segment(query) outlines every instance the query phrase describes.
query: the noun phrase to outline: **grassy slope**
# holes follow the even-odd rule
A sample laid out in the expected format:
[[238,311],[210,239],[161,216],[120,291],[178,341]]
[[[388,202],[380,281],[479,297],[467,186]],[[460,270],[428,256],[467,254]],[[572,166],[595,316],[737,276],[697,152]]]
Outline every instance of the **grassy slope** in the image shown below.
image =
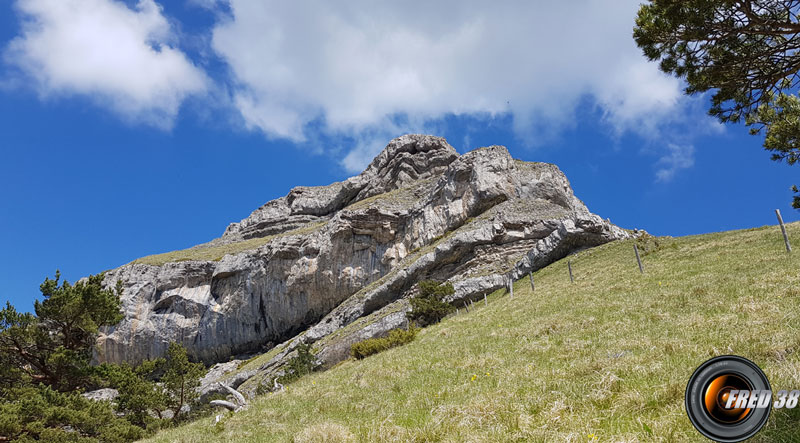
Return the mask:
[[[469,314],[461,313],[421,332],[415,342],[360,361],[347,361],[326,372],[312,374],[289,386],[284,392],[258,397],[248,410],[226,416],[220,426],[208,418],[157,434],[155,441],[563,441],[586,442],[593,433],[602,441],[703,441],[685,416],[682,399],[688,378],[699,364],[711,356],[733,353],[752,359],[766,371],[774,390],[800,388],[800,272],[800,255],[786,255],[777,226],[664,240],[662,248],[644,257],[646,275],[639,275],[630,241],[613,243],[571,256],[576,282],[570,285],[564,259],[536,273],[536,293],[531,292],[528,278],[516,282],[514,299],[498,292]],[[791,441],[800,417],[798,409],[775,411],[756,441]],[[800,238],[800,224],[789,225],[790,237]]]
[[283,233],[268,236],[249,239],[230,243],[214,245],[201,245],[186,249],[147,256],[135,260],[130,263],[137,264],[135,263],[157,266],[161,266],[167,263],[195,260],[212,261],[219,261],[226,255],[233,254],[256,249],[278,238],[294,235],[306,235],[324,226],[328,222],[314,222]]

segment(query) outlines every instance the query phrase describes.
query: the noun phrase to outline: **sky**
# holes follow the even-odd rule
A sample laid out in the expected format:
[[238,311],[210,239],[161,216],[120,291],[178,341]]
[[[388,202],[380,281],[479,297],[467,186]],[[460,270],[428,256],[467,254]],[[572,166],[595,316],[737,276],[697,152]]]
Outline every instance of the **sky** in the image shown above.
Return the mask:
[[644,58],[631,37],[639,0],[514,1],[497,4],[468,0],[438,2],[186,0],[16,0],[0,2],[0,298],[29,311],[43,281],[58,269],[69,282],[122,265],[142,256],[188,247],[219,237],[229,223],[239,221],[267,201],[284,195],[294,186],[325,185],[359,173],[392,138],[409,132],[444,136],[460,153],[493,144],[505,145],[516,159],[555,163],[566,173],[577,196],[595,213],[623,227],[644,229],[653,234],[679,236],[776,224],[774,209],[780,209],[786,222],[800,219],[789,203],[800,169],[771,161],[758,136],[750,136],[743,125],[722,125],[707,115],[709,96],[684,96],[682,81],[665,75]]

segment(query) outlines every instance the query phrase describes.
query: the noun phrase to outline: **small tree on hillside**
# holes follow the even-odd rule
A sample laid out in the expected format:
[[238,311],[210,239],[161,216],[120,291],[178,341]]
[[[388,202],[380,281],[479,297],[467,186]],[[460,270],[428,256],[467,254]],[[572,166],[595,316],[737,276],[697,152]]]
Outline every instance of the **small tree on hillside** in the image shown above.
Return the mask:
[[205,369],[202,363],[194,363],[190,362],[185,348],[181,345],[177,343],[171,343],[167,351],[167,356],[163,365],[164,373],[161,378],[167,397],[167,406],[173,413],[173,419],[178,420],[184,405],[188,406],[195,402],[199,395],[196,389],[200,383],[200,378],[205,374]]
[[108,381],[110,386],[118,390],[118,395],[115,400],[117,411],[123,414],[128,421],[137,426],[149,429],[161,427],[164,411],[172,412],[173,421],[178,421],[185,417],[181,410],[185,406],[195,407],[199,395],[197,391],[201,378],[205,373],[205,367],[200,363],[189,362],[186,349],[182,345],[173,342],[169,345],[166,357],[141,362],[138,366],[106,364],[101,365],[96,371],[101,378]]
[[443,301],[444,298],[454,294],[454,289],[451,283],[448,282],[443,284],[430,280],[419,282],[418,286],[420,291],[418,295],[410,299],[412,310],[406,314],[409,321],[418,325],[424,326],[436,323],[454,310],[453,306]]
[[290,383],[312,372],[316,365],[316,357],[312,352],[312,345],[307,343],[302,343],[297,346],[296,351],[296,355],[290,359],[285,369],[284,375],[278,377],[277,382],[282,383]]
[[150,428],[162,418],[162,413],[167,407],[169,397],[163,387],[158,385],[155,381],[155,375],[165,363],[165,359],[147,360],[135,367],[125,364],[120,365],[104,364],[98,367],[97,373],[119,392],[114,402],[117,412],[121,413],[131,423],[142,428]]

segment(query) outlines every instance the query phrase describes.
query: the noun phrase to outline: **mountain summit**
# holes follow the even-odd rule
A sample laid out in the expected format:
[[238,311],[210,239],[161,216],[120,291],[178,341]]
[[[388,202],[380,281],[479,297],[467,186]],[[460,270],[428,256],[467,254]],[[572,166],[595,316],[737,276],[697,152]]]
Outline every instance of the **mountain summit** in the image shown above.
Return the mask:
[[105,284],[112,286],[122,279],[124,321],[100,332],[95,362],[135,362],[162,355],[171,341],[183,343],[194,357],[207,363],[226,361],[238,354],[272,351],[266,363],[237,377],[236,385],[280,366],[298,343],[312,343],[322,363],[329,366],[347,357],[350,344],[405,325],[406,298],[415,292],[418,281],[429,279],[452,282],[456,292],[449,302],[459,304],[497,289],[579,249],[629,236],[625,231],[593,214],[575,197],[566,177],[555,165],[514,160],[504,146],[485,147],[460,155],[442,138],[424,135],[405,135],[391,141],[362,174],[324,187],[295,187],[284,197],[268,202],[240,222],[230,224],[220,238],[194,248],[139,259],[105,274]]

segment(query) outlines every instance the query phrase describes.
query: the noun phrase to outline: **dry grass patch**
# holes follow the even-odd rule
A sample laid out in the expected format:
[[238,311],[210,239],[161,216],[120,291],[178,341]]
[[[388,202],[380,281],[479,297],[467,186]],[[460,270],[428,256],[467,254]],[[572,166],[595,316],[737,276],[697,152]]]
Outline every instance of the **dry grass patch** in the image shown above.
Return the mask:
[[296,443],[347,443],[356,441],[355,436],[344,426],[337,423],[324,422],[308,426],[297,434],[293,440]]
[[226,255],[236,254],[250,250],[257,249],[278,238],[294,235],[306,235],[319,229],[328,222],[317,222],[308,224],[299,228],[279,234],[234,242],[225,244],[211,245],[201,245],[186,249],[148,256],[134,260],[132,263],[144,264],[158,266],[168,263],[174,262],[198,260],[199,261],[219,261]]

